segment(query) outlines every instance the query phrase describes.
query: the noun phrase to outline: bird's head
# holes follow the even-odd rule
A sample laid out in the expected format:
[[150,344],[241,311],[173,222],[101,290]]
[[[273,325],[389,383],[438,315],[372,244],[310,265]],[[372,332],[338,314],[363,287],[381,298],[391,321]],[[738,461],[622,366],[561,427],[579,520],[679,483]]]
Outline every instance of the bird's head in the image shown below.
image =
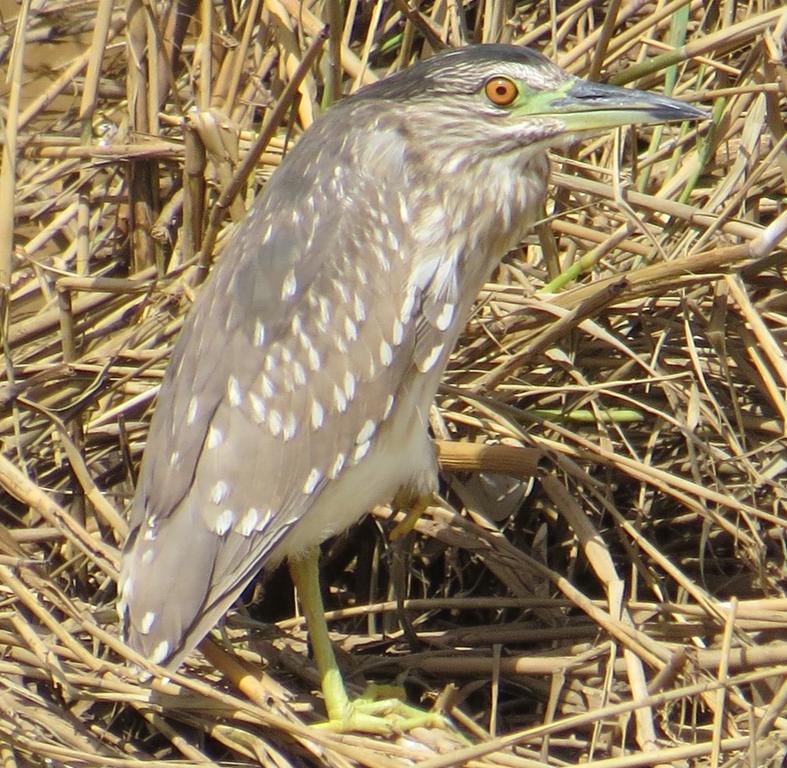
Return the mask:
[[543,150],[547,147],[563,145],[584,134],[630,124],[641,125],[702,118],[708,114],[694,106],[656,94],[585,81],[568,74],[539,53],[526,48],[508,45],[477,45],[446,51],[366,88],[352,98],[354,109],[374,101],[378,109],[402,112],[415,137],[445,149],[472,150],[476,157]]

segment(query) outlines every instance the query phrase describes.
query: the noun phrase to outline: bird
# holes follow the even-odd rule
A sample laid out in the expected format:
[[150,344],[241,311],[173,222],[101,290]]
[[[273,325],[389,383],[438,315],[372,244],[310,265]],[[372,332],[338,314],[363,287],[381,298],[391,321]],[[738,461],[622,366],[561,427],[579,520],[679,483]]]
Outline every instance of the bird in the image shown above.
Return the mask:
[[521,242],[543,210],[549,178],[548,149],[563,147],[586,135],[625,125],[702,119],[703,110],[666,96],[577,79],[534,50],[517,45],[484,44],[446,50],[363,88],[327,109],[300,137],[231,234],[186,317],[160,389],[129,514],[129,533],[121,558],[117,604],[124,638],[130,647],[154,663],[175,669],[224,615],[257,574],[288,560],[304,609],[329,721],[362,728],[361,707],[347,695],[330,643],[320,598],[318,560],[320,543],[350,527],[374,507],[401,495],[414,501],[430,498],[438,489],[438,466],[428,427],[428,413],[450,355],[480,289],[503,257]]

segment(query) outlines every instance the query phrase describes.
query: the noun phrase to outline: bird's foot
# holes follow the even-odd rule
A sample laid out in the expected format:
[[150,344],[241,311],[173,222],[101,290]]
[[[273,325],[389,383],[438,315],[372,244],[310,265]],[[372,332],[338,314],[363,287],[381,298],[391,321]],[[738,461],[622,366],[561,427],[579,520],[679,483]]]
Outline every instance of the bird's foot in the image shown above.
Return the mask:
[[443,716],[435,712],[428,712],[406,703],[403,699],[404,693],[403,689],[397,686],[386,686],[370,685],[359,699],[345,703],[341,712],[329,711],[329,720],[315,727],[336,732],[359,732],[383,735],[406,732],[418,727],[446,727],[447,721]]

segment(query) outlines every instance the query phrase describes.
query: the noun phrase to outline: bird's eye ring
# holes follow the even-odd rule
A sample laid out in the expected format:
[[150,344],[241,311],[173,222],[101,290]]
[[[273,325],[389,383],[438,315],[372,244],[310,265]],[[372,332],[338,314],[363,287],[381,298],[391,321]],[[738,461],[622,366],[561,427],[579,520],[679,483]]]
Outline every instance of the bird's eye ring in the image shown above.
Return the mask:
[[488,80],[485,85],[485,93],[488,99],[494,104],[503,107],[508,106],[518,97],[518,89],[515,83],[509,78],[497,76]]

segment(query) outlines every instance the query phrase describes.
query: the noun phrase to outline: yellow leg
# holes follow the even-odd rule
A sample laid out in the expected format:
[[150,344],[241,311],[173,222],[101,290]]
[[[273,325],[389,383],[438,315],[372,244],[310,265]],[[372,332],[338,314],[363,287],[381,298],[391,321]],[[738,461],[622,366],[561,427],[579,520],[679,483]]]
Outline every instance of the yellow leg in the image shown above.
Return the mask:
[[319,549],[312,549],[301,558],[290,562],[290,569],[306,621],[315,661],[319,670],[322,688],[329,720],[342,720],[349,710],[350,704],[332,646],[325,617],[319,583]]
[[392,542],[398,541],[413,530],[418,520],[426,510],[435,500],[434,495],[425,495],[417,498],[409,505],[401,504],[400,509],[408,508],[405,518],[397,524],[389,534],[389,540]]
[[329,721],[321,726],[332,730],[365,732],[386,734],[395,731],[404,731],[417,726],[444,725],[444,720],[440,715],[429,713],[407,705],[398,698],[379,698],[373,693],[351,702],[346,691],[330,640],[319,586],[318,549],[313,549],[300,558],[290,560],[290,568],[307,624],[315,661],[320,675],[322,689]]

